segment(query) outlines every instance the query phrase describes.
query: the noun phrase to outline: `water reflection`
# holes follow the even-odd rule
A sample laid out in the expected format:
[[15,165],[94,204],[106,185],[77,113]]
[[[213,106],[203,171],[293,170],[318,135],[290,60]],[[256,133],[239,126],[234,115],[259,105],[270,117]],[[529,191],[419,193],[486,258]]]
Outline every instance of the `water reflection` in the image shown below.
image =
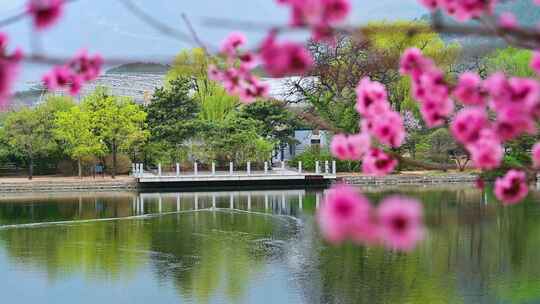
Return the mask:
[[[539,192],[532,193],[524,204],[508,208],[502,207],[489,192],[457,186],[453,187],[432,187],[364,188],[368,196],[375,201],[388,194],[401,193],[417,197],[424,202],[428,231],[426,239],[417,250],[409,254],[352,246],[329,247],[319,237],[313,217],[323,192],[289,191],[256,191],[189,193],[98,193],[0,198],[0,280],[7,282],[0,287],[5,303],[93,303],[100,301],[111,303],[185,302],[190,303],[521,303],[540,302],[540,265],[537,252],[540,245]],[[32,227],[31,223],[46,223]]]

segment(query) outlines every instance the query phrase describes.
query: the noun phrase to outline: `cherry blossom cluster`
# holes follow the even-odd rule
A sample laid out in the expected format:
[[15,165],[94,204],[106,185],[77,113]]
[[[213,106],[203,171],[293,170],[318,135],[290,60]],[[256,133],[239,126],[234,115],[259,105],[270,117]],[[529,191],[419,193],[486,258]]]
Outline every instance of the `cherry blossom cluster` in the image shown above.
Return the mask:
[[23,57],[23,53],[21,49],[17,49],[13,52],[8,52],[8,42],[9,40],[7,35],[1,32],[0,33],[0,108],[4,108],[8,102],[11,95],[11,89],[19,70],[20,61],[21,61]]
[[54,68],[42,77],[43,82],[45,86],[50,92],[59,89],[67,89],[71,95],[77,95],[80,91],[83,85],[87,82],[95,80],[99,75],[103,64],[103,60],[101,56],[96,54],[97,55],[90,56],[84,49],[65,65],[52,67]]
[[[74,57],[74,58],[64,65],[55,67],[42,77],[43,82],[46,88],[51,91],[58,89],[68,89],[71,95],[77,95],[84,83],[94,80],[99,76],[103,62],[103,58],[99,55],[89,56],[86,51],[82,51]],[[63,13],[65,4],[65,0],[28,0],[26,8],[26,13],[32,18],[34,27],[38,31],[48,29],[58,22]]]
[[226,59],[226,64],[225,68],[218,68],[215,64],[209,67],[209,78],[222,84],[229,94],[239,96],[241,101],[248,103],[254,102],[258,98],[267,97],[269,89],[268,85],[263,83],[256,77],[252,74],[252,70],[260,64],[269,75],[273,77],[283,77],[289,75],[302,75],[312,67],[313,63],[313,58],[303,45],[295,42],[287,41],[283,42],[277,41],[276,33],[272,31],[262,43],[257,53],[246,51],[243,52],[239,49],[246,44],[246,37],[240,33],[231,33],[223,42],[220,48],[220,52]]
[[[452,89],[445,84],[442,72],[434,66],[432,61],[422,55],[420,50],[414,48],[406,50],[402,57],[400,69],[402,73],[411,77],[412,85],[412,95],[420,102],[422,115],[426,123],[430,127],[438,126],[444,123],[447,117],[453,113],[454,104],[450,96],[460,101],[465,106],[456,113],[450,124],[451,133],[458,142],[463,145],[470,155],[475,167],[484,170],[490,170],[500,167],[504,156],[503,143],[524,134],[537,134],[535,120],[540,118],[540,86],[537,81],[529,78],[507,77],[502,73],[495,73],[484,80],[474,72],[467,72],[460,75],[457,85]],[[513,203],[522,199],[527,194],[526,177],[510,171],[505,177],[497,180],[495,193],[498,199],[506,203]],[[447,110],[444,116],[436,116],[442,111],[433,111],[434,104]],[[489,119],[488,113],[495,113],[495,119]],[[533,157],[540,157],[540,146],[537,155],[533,153]],[[514,185],[518,182],[522,183],[520,187]],[[536,159],[535,163],[540,163],[540,159]]]
[[35,28],[39,30],[45,30],[53,25],[59,20],[62,15],[65,3],[64,4],[64,0],[29,0],[27,4],[27,13],[32,17],[33,23]]
[[425,233],[422,216],[422,206],[417,200],[398,196],[387,197],[375,209],[371,204],[368,199],[354,188],[344,185],[335,185],[327,192],[317,215],[323,236],[331,243],[338,244],[348,240],[361,245],[381,245],[394,250],[407,251],[414,249],[418,242],[422,240]]
[[454,104],[450,96],[450,91],[445,81],[443,71],[436,67],[434,63],[431,59],[424,57],[420,50],[416,48],[408,48],[401,57],[400,68],[400,72],[404,75],[410,76],[411,82],[412,95],[420,104],[420,112],[427,126],[432,127],[443,125],[454,110]]
[[396,148],[402,145],[405,139],[406,133],[402,118],[399,113],[392,109],[388,100],[387,92],[384,85],[366,77],[361,79],[356,89],[357,98],[356,109],[362,118],[361,123],[361,130],[359,134],[349,136],[340,134],[334,136],[331,145],[331,151],[334,156],[343,160],[362,160],[362,171],[366,174],[377,176],[385,175],[392,172],[397,165],[397,160],[386,153],[380,148],[372,144],[374,138],[382,145],[392,148]]
[[465,21],[482,16],[482,15],[487,14],[492,15],[498,0],[419,0],[420,3],[427,8],[432,11],[439,9],[443,11],[454,18],[459,21]]
[[351,9],[351,4],[349,0],[275,0],[280,4],[289,6],[291,10],[290,25],[294,27],[308,26],[312,31],[312,39],[315,41],[324,41],[333,43],[335,40],[334,35],[333,26],[345,20]]
[[221,69],[214,65],[210,65],[208,72],[210,79],[221,83],[229,94],[239,96],[240,100],[245,103],[252,103],[258,98],[267,97],[269,89],[268,85],[261,83],[258,78],[253,75],[252,71],[257,65],[259,60],[258,55],[248,51],[242,52],[239,49],[246,44],[247,40],[245,36],[241,33],[234,32],[225,38],[220,47],[220,52],[226,59],[226,67]]

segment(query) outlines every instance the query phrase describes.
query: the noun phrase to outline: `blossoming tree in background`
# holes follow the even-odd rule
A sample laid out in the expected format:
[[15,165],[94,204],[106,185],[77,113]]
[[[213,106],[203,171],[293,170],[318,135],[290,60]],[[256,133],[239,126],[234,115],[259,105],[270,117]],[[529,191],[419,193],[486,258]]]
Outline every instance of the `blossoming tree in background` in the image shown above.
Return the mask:
[[[464,72],[453,83],[438,66],[419,49],[411,47],[402,54],[399,69],[402,76],[410,79],[412,96],[418,103],[423,122],[430,128],[448,126],[454,138],[469,154],[474,166],[482,170],[501,168],[504,153],[503,144],[522,135],[538,133],[536,123],[540,116],[540,84],[537,79],[516,77],[499,72],[489,75],[484,79],[474,72]],[[252,73],[254,68],[260,66],[272,77],[308,74],[315,61],[303,43],[284,40],[279,35],[285,30],[298,28],[310,31],[312,41],[335,46],[337,34],[348,34],[359,40],[366,34],[361,26],[353,27],[342,24],[351,11],[350,0],[274,0],[291,11],[289,25],[272,28],[256,50],[245,50],[246,37],[238,32],[230,34],[223,42],[217,55],[224,59],[208,69],[209,78],[222,84],[229,94],[239,96],[244,103],[251,103],[268,95],[269,88]],[[359,191],[344,185],[336,185],[328,193],[318,215],[322,233],[332,244],[350,240],[361,244],[379,245],[398,250],[410,251],[424,236],[421,204],[413,199],[397,196],[386,198],[375,208]],[[359,115],[359,134],[337,134],[331,144],[331,151],[338,159],[362,161],[362,172],[376,177],[392,173],[398,164],[398,156],[392,150],[401,147],[406,141],[407,122],[389,103],[387,90],[383,84],[366,77],[359,81],[356,91],[356,110]],[[509,43],[528,48],[537,48],[540,40],[540,30],[519,27],[516,18],[507,12],[494,16],[497,0],[419,0],[433,15],[432,30],[450,33],[502,37]],[[96,79],[104,61],[99,55],[90,56],[85,50],[72,59],[54,68],[42,78],[47,89],[63,88],[76,95],[84,83]],[[526,172],[522,169],[510,169],[505,176],[495,181],[495,196],[505,204],[515,204],[525,198],[528,192]],[[48,30],[61,16],[67,0],[28,0],[26,15],[32,18],[36,31]],[[23,58],[22,51],[7,52],[7,36],[1,33],[0,42],[2,53],[0,64],[0,102],[7,103],[19,64]],[[440,11],[460,22],[476,20],[479,25],[443,25],[439,16]],[[540,168],[540,144],[536,144],[532,152],[533,165]],[[540,52],[535,52],[530,67],[540,74]],[[412,35],[427,28],[389,28]]]

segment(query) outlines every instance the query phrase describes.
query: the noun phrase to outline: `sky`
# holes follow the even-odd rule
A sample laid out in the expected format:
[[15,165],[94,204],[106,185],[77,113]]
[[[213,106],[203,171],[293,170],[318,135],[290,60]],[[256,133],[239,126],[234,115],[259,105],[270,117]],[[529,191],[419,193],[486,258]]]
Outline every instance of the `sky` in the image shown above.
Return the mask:
[[[36,36],[31,30],[28,19],[2,29],[10,36],[11,44],[27,49],[32,45],[31,41],[37,41],[43,51],[49,54],[70,56],[82,48],[87,48],[91,53],[98,52],[107,57],[115,57],[154,60],[162,60],[170,58],[183,49],[193,47],[193,45],[166,37],[149,27],[126,10],[118,0],[78,0],[68,4],[63,19],[53,28]],[[186,14],[192,23],[199,37],[210,45],[218,45],[222,38],[231,31],[239,29],[233,27],[228,28],[209,26],[205,21],[209,18],[223,18],[232,20],[282,24],[287,22],[288,10],[284,7],[276,5],[275,0],[134,0],[132,1],[160,21],[177,28],[186,31],[181,15]],[[348,21],[350,23],[359,24],[374,20],[412,19],[420,16],[426,12],[417,4],[417,0],[351,0],[353,4],[353,12]],[[25,65],[17,88],[22,88],[30,81],[40,80],[40,75],[50,67]],[[27,0],[0,0],[0,19],[11,16],[22,10]],[[252,30],[246,32],[248,38],[254,45],[264,36],[264,31]]]

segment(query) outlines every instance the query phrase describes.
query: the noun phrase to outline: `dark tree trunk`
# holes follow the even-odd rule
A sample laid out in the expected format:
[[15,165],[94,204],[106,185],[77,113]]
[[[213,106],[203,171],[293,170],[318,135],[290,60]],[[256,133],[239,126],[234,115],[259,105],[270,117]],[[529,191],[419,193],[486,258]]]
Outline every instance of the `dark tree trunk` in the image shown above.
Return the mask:
[[81,158],[78,158],[78,174],[79,178],[82,178],[82,169]]
[[117,142],[113,141],[112,146],[112,165],[111,176],[114,180],[116,176],[116,172],[117,154],[117,150],[116,143]]
[[30,156],[29,161],[28,175],[28,179],[31,180],[33,179],[33,156]]

